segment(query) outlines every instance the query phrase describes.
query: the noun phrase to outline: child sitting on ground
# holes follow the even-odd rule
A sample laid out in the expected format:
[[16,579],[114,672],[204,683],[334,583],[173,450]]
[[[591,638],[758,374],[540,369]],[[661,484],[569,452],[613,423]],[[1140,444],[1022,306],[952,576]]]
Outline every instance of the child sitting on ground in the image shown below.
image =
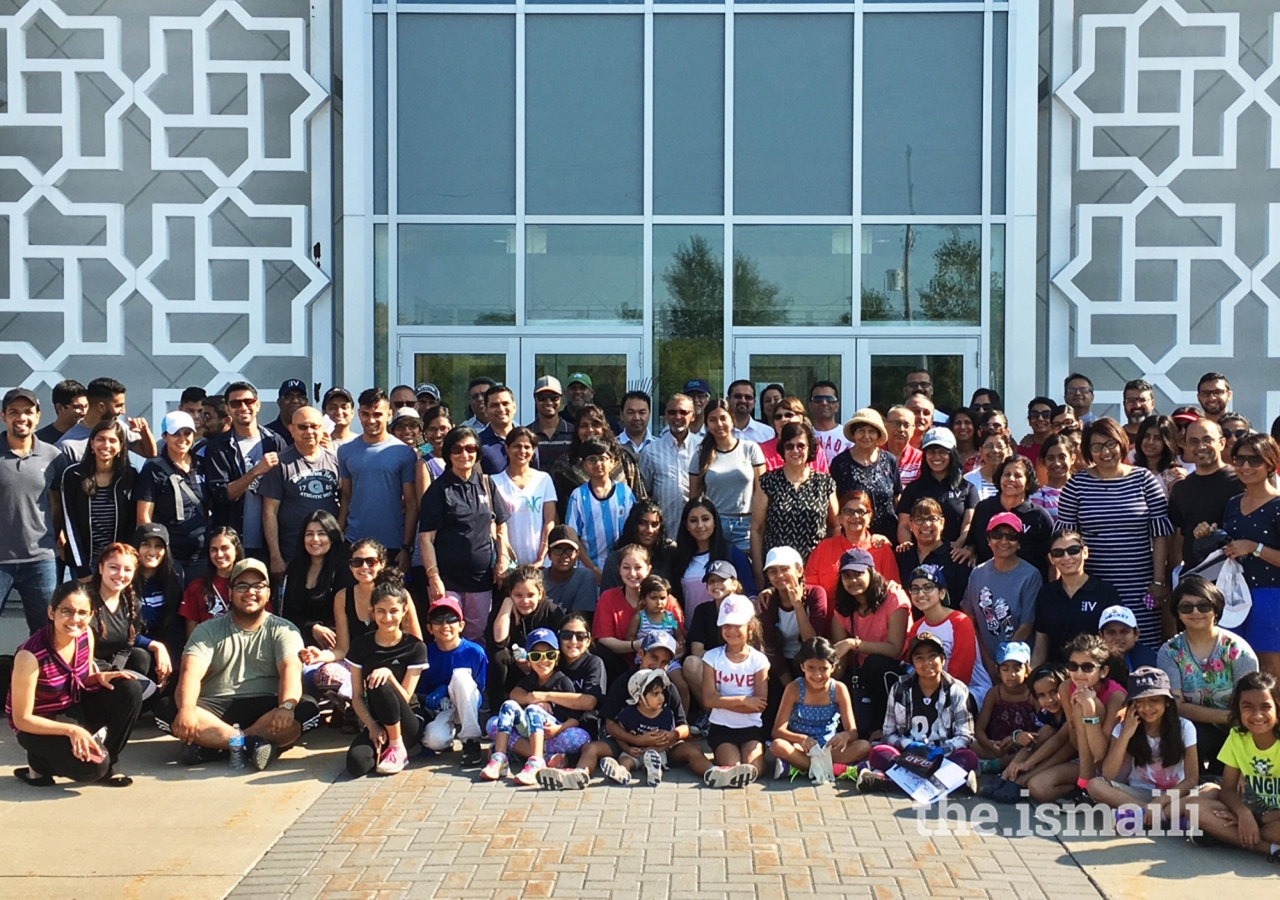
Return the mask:
[[1029,645],[1022,642],[1005,642],[999,646],[996,658],[1000,683],[986,694],[977,720],[975,750],[980,760],[980,772],[995,773],[1005,769],[1022,746],[1012,740],[1015,733],[1028,733],[1035,730],[1037,712],[1027,680],[1031,653]]
[[488,661],[483,647],[461,637],[464,623],[461,605],[455,598],[446,596],[430,605],[427,616],[427,629],[433,640],[427,646],[427,668],[420,678],[417,688],[423,710],[431,720],[423,731],[422,744],[427,751],[440,752],[450,748],[458,725],[463,743],[461,763],[465,766],[479,765],[482,760],[480,738],[479,711],[487,679]]
[[[696,773],[703,774],[697,770],[708,768],[709,764],[699,748],[687,742],[688,725],[676,723],[682,717],[671,702],[669,694],[670,681],[663,669],[640,669],[628,677],[628,701],[606,728],[622,750],[616,763],[629,774],[626,779],[618,779],[616,770],[610,778],[630,783],[629,775],[642,761],[648,786],[656,786],[661,783],[663,770],[673,764],[692,764]],[[650,648],[666,644],[664,633],[662,639],[656,636],[645,639]],[[661,742],[663,750],[647,742],[636,743],[652,736]],[[602,769],[613,769],[614,759],[602,760]],[[673,734],[677,740],[673,743],[667,741]]]
[[[1170,809],[1175,797],[1186,798],[1198,782],[1198,759],[1194,724],[1180,717],[1167,674],[1155,667],[1142,667],[1130,673],[1128,699],[1123,720],[1113,731],[1113,741],[1101,768],[1103,773],[1089,782],[1088,793],[1091,798],[1114,808],[1116,831],[1127,836],[1136,833],[1140,824],[1148,826],[1172,821],[1173,815]],[[1145,807],[1140,814],[1135,805]]]
[[1053,665],[1044,665],[1032,672],[1030,682],[1038,709],[1033,731],[1015,730],[1011,737],[1012,741],[1019,749],[1003,771],[998,782],[984,790],[984,796],[1003,802],[1017,802],[1021,797],[1021,791],[1029,778],[1045,767],[1070,760],[1072,753],[1069,743],[1063,746],[1060,741],[1056,752],[1050,753],[1049,742],[1066,724],[1060,698],[1060,688],[1067,678],[1066,669]]
[[1140,632],[1136,617],[1127,607],[1116,605],[1105,608],[1099,617],[1099,633],[1113,655],[1110,677],[1122,686],[1126,686],[1128,673],[1145,666],[1156,667],[1156,651],[1146,645],[1138,643]]
[[[677,647],[675,656],[667,670],[667,675],[679,694],[683,705],[687,710],[690,700],[689,688],[683,672],[680,659],[685,647],[685,632],[670,606],[670,583],[659,575],[650,574],[643,579],[640,586],[641,605],[632,618],[627,631],[627,641],[634,641],[658,630],[673,636]],[[635,658],[637,667],[641,659],[638,652]]]
[[[687,621],[688,655],[683,659],[682,670],[692,700],[703,712],[694,733],[700,735],[704,734],[709,726],[709,719],[706,714],[709,709],[703,701],[702,689],[703,681],[703,658],[708,651],[723,645],[720,629],[716,624],[720,605],[728,596],[743,593],[742,586],[738,579],[735,567],[725,559],[709,563],[703,578],[707,593],[711,600],[697,605]],[[686,706],[686,712],[692,716],[694,712],[690,706]]]
[[[573,711],[541,699],[539,693],[574,693],[574,686],[568,676],[555,669],[560,655],[557,635],[549,629],[537,629],[528,636],[526,658],[532,671],[513,689],[511,698],[503,703],[498,713],[487,722],[487,731],[493,742],[493,749],[480,777],[488,780],[498,780],[508,766],[508,751],[512,750],[526,758],[525,766],[513,776],[519,784],[534,785],[539,770],[546,767],[559,768],[563,766],[565,755],[580,749],[590,741],[589,733],[579,727]],[[520,736],[513,740],[516,731]],[[551,754],[549,761],[544,754]]]
[[710,726],[707,738],[717,764],[705,773],[703,780],[710,787],[744,787],[752,783],[763,773],[765,732],[761,716],[767,705],[769,662],[758,646],[761,641],[761,631],[752,602],[742,595],[732,595],[721,602],[717,619],[724,645],[711,650],[703,658],[703,697],[710,714]]
[[836,778],[852,776],[856,771],[852,765],[867,758],[871,746],[868,741],[859,739],[854,720],[851,695],[847,686],[832,677],[838,657],[827,638],[816,637],[803,641],[796,659],[804,676],[788,684],[783,693],[769,750],[776,759],[775,779],[807,773],[816,781],[828,774]]

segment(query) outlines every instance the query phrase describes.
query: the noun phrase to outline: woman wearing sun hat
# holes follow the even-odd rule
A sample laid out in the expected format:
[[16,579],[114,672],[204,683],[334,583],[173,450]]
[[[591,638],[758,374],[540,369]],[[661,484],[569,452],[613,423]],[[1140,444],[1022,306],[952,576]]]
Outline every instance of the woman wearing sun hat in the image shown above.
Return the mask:
[[831,461],[830,473],[836,484],[836,495],[842,497],[849,491],[862,490],[872,499],[873,513],[870,530],[892,540],[896,538],[898,521],[894,506],[902,489],[897,461],[891,454],[882,450],[888,439],[888,433],[881,414],[871,408],[859,409],[844,425],[844,435],[852,444]]

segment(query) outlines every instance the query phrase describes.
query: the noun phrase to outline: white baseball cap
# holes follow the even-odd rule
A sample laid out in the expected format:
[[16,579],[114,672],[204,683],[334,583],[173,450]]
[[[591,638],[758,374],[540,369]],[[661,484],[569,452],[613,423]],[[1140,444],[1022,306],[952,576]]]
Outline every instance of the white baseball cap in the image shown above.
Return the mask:
[[163,434],[175,435],[184,429],[196,431],[196,427],[193,418],[187,412],[176,410],[166,414],[162,420],[161,429]]
[[755,615],[755,608],[751,601],[742,594],[729,594],[721,603],[717,620],[717,627],[725,625],[744,625],[749,623]]
[[768,551],[764,565],[765,570],[777,566],[799,566],[802,570],[805,562],[797,550],[787,546],[778,546]]
[[1119,605],[1114,605],[1105,609],[1102,613],[1099,620],[1099,632],[1106,625],[1112,622],[1119,622],[1137,631],[1139,627],[1135,615],[1129,608]]

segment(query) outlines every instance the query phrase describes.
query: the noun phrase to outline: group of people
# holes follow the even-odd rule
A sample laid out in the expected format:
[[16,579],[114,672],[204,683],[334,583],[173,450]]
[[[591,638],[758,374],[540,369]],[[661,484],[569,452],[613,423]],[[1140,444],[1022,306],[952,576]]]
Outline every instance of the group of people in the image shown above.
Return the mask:
[[[1280,444],[1230,411],[1230,385],[1216,372],[1201,379],[1198,405],[1159,415],[1146,381],[1125,386],[1125,423],[1092,414],[1092,383],[1076,374],[1066,380],[1063,403],[1037,396],[1027,407],[1028,434],[1015,440],[998,392],[980,388],[965,409],[936,410],[928,371],[907,374],[901,405],[840,417],[838,386],[820,381],[804,399],[736,380],[721,400],[698,378],[665,400],[663,429],[652,429],[648,394],[628,392],[615,419],[595,403],[588,373],[537,380],[532,421],[520,426],[512,389],[485,377],[469,384],[467,418],[457,422],[434,385],[328,392],[316,408],[300,380],[280,385],[277,420],[262,425],[256,387],[237,381],[216,397],[191,388],[153,434],[145,420],[125,417],[125,385],[108,378],[54,387],[55,421],[40,429],[40,399],[23,388],[5,394],[0,484],[0,600],[17,591],[32,635],[14,656],[5,713],[29,759],[17,776],[35,786],[61,777],[127,786],[119,758],[141,714],[180,741],[182,762],[265,766],[325,718],[355,734],[346,762],[352,775],[398,773],[413,753],[446,753],[460,739],[462,765],[551,789],[584,788],[595,777],[657,783],[668,766],[687,766],[710,787],[746,786],[761,777],[854,780],[862,791],[889,788],[897,771],[955,764],[993,799],[1146,804],[1145,821],[1157,821],[1172,792],[1195,796],[1206,833],[1280,858],[1280,750],[1276,717],[1280,663]],[[1227,599],[1203,566],[1221,558],[1237,562],[1249,597]]]

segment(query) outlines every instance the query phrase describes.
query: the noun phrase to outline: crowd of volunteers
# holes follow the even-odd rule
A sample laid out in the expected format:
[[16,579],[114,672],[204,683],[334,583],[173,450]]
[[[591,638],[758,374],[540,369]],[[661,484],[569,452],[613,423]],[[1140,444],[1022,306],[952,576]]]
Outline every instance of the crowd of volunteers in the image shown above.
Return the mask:
[[966,408],[936,410],[930,373],[908,373],[899,406],[840,414],[839,387],[824,380],[797,397],[781,385],[734,381],[721,399],[699,378],[665,400],[657,428],[648,394],[631,390],[607,410],[596,404],[590,374],[539,378],[525,426],[512,389],[485,377],[470,382],[466,410],[447,409],[435,384],[327,393],[316,407],[301,380],[281,384],[269,424],[257,388],[241,380],[215,396],[191,387],[156,428],[126,414],[126,385],[110,378],[56,384],[49,416],[32,390],[5,393],[0,461],[0,602],[17,595],[31,635],[4,664],[5,713],[28,762],[14,774],[36,788],[63,779],[129,786],[122,758],[139,717],[171,735],[182,764],[262,769],[321,723],[352,735],[345,765],[352,775],[399,773],[411,757],[455,753],[481,779],[581,790],[597,779],[658,784],[669,767],[687,767],[710,788],[742,787],[762,778],[852,781],[860,791],[893,790],[902,770],[929,774],[947,761],[965,772],[967,790],[1004,802],[1092,801],[1114,807],[1116,826],[1150,826],[1199,806],[1200,843],[1233,843],[1280,861],[1280,444],[1233,411],[1227,378],[1206,373],[1192,405],[1159,414],[1147,381],[1125,385],[1122,420],[1093,414],[1093,383],[1078,374],[1066,379],[1063,401],[1033,398],[1020,440],[997,391],[979,388]]

